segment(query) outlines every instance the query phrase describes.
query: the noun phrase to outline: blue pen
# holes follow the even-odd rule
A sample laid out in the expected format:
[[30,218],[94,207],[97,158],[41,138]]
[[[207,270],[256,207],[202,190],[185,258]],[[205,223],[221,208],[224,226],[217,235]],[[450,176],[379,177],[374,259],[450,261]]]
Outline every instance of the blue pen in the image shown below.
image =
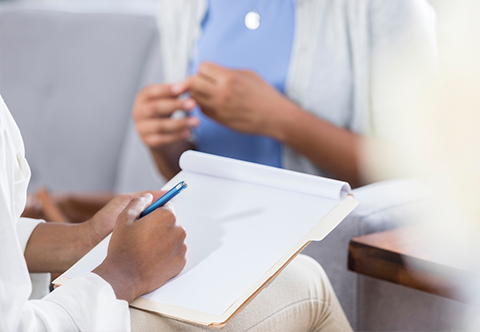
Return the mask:
[[182,181],[179,183],[171,189],[161,197],[153,203],[146,209],[142,212],[139,219],[147,215],[155,210],[160,207],[161,207],[177,195],[184,189],[188,186],[186,182]]

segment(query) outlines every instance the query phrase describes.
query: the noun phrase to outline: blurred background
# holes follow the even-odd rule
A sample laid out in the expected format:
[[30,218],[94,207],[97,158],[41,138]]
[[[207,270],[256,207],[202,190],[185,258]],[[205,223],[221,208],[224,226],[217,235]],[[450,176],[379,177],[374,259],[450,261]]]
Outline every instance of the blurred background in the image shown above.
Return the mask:
[[[366,144],[364,174],[375,183],[356,190],[355,194],[362,204],[322,243],[312,243],[304,252],[319,261],[325,269],[354,329],[361,331],[480,331],[480,205],[476,194],[480,188],[480,18],[480,3],[475,0],[429,0],[437,15],[438,77],[423,88],[415,100],[405,101],[405,111],[398,116],[398,128],[388,137],[398,149],[388,152]],[[161,187],[165,181],[157,172],[149,154],[136,134],[130,112],[136,93],[142,86],[163,80],[160,56],[161,33],[158,28],[157,15],[161,0],[123,1],[41,1],[0,0],[0,90],[22,132],[33,174],[29,190],[33,193],[46,185],[52,192],[128,192]],[[351,239],[406,227],[420,226],[414,233],[398,233],[401,239],[387,240],[381,249],[385,251],[393,242],[413,255],[397,255],[407,270],[392,278],[375,276],[371,266],[365,271],[355,271]],[[402,280],[419,278],[415,288],[407,285]],[[397,265],[386,265],[387,275],[393,275]],[[444,297],[441,289],[453,291]],[[418,239],[413,246],[409,240]]]

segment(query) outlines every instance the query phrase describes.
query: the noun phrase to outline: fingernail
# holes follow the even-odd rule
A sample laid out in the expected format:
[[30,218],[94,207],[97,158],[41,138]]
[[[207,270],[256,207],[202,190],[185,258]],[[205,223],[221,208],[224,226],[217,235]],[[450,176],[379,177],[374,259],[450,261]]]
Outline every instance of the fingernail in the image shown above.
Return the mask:
[[189,131],[185,131],[182,133],[182,137],[186,139],[187,139],[191,137],[191,132]]
[[153,195],[150,193],[146,193],[141,196],[141,197],[147,200],[148,201],[152,200],[153,199]]
[[176,83],[171,86],[171,89],[172,93],[177,94],[181,93],[181,92],[183,89],[183,84],[181,83]]
[[185,110],[190,110],[194,108],[196,104],[194,100],[190,99],[188,99],[184,101],[183,106]]
[[190,127],[194,127],[198,125],[199,123],[199,122],[198,118],[192,117],[188,119],[187,122]]

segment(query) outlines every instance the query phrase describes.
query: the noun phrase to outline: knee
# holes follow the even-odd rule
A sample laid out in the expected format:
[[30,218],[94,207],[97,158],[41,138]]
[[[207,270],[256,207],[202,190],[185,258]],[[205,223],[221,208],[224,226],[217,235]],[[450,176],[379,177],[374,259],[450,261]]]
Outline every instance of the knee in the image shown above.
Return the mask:
[[319,263],[309,256],[302,255],[298,255],[282,272],[275,281],[281,289],[281,293],[288,293],[300,301],[309,299],[327,303],[331,300],[333,293],[333,289],[325,272]]
[[291,279],[305,283],[310,284],[322,283],[325,281],[329,283],[327,274],[322,267],[317,261],[310,257],[305,255],[300,254],[292,261],[290,265],[286,267],[282,273],[284,273],[286,279]]

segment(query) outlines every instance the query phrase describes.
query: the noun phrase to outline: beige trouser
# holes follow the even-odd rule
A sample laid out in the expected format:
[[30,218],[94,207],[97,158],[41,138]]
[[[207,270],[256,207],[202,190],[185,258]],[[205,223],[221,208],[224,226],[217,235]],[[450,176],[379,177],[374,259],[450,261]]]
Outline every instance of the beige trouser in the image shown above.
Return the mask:
[[[325,272],[317,262],[308,256],[298,255],[279,275],[276,279],[222,329],[217,331],[225,332],[260,331],[284,332],[320,331],[353,331],[341,307]],[[132,331],[159,331],[163,332],[174,331],[203,331],[216,332],[216,329],[192,325],[131,308],[130,310],[131,316]]]

